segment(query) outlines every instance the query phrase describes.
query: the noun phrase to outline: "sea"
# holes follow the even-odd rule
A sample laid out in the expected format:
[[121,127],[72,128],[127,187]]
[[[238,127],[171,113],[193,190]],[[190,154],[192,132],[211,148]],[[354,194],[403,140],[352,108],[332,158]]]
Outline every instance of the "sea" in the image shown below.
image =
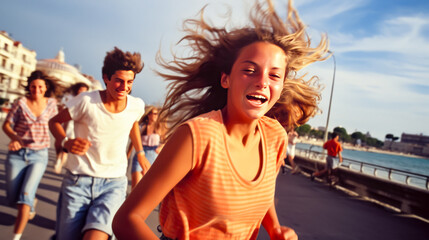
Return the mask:
[[[429,158],[423,158],[404,155],[398,155],[356,150],[344,149],[342,153],[343,158],[346,163],[347,158],[348,159],[370,164],[377,165],[386,168],[394,169],[407,172],[426,176],[426,178],[429,178]],[[322,147],[309,144],[305,143],[297,143],[296,149],[303,149],[307,150],[311,148],[312,151],[316,151],[321,152],[323,151]],[[425,180],[417,179],[419,180],[412,180],[413,184],[411,185],[417,185],[420,187],[425,185]],[[387,171],[379,171],[379,175],[382,177],[387,178]],[[403,181],[402,176],[396,176],[396,181]],[[367,168],[366,171],[374,171]]]

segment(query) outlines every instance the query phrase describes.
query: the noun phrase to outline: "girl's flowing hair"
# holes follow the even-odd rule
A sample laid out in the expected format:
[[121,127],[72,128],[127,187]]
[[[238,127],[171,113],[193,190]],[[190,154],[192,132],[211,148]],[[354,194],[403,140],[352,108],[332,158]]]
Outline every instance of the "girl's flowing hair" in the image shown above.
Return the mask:
[[297,71],[314,62],[325,60],[330,57],[328,47],[327,35],[322,35],[320,43],[314,48],[310,47],[311,42],[305,30],[305,26],[301,21],[296,10],[292,6],[292,1],[289,1],[287,18],[285,22],[279,17],[274,8],[271,0],[266,0],[266,6],[258,1],[249,15],[250,25],[228,31],[226,27],[218,28],[210,25],[204,18],[205,6],[199,13],[200,19],[189,19],[185,21],[183,26],[186,36],[181,39],[178,44],[183,43],[192,50],[187,56],[181,57],[173,53],[173,60],[165,61],[158,51],[157,62],[170,73],[156,72],[169,82],[167,96],[160,115],[161,120],[168,121],[171,133],[178,125],[187,120],[203,113],[223,108],[226,104],[227,96],[227,90],[220,86],[221,73],[230,74],[232,67],[242,48],[254,42],[261,41],[272,43],[283,49],[287,58],[287,65],[283,91],[280,98],[273,107],[266,115],[278,120],[287,130],[303,124],[319,110],[317,106],[320,99],[320,88],[317,77],[312,77],[308,80],[304,80],[305,75],[298,77]]

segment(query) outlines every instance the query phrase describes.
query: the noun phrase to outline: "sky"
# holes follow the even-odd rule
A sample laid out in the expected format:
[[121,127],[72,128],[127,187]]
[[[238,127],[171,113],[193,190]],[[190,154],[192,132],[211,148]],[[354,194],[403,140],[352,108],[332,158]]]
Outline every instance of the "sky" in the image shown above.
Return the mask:
[[[356,131],[367,133],[383,142],[386,134],[390,133],[400,137],[402,133],[429,135],[429,0],[295,0],[294,4],[306,26],[313,44],[317,44],[321,34],[327,34],[334,57],[322,62],[314,64],[301,70],[300,74],[306,73],[310,76],[317,75],[323,88],[320,106],[321,112],[307,123],[314,127],[326,126],[332,82],[335,81],[332,98],[328,128],[330,132],[335,127],[343,127],[350,134]],[[82,73],[89,74],[101,81],[101,69],[105,54],[116,46],[124,50],[141,53],[145,66],[142,72],[136,76],[132,94],[143,99],[148,104],[161,104],[166,94],[166,83],[153,72],[160,69],[155,62],[156,53],[160,51],[165,58],[170,59],[171,51],[177,50],[176,44],[183,35],[182,24],[185,19],[196,18],[200,9],[207,4],[207,18],[220,27],[225,24],[225,13],[230,9],[233,17],[228,23],[229,27],[240,26],[246,23],[246,16],[254,0],[126,0],[122,1],[106,0],[101,1],[91,0],[60,1],[56,0],[5,0],[0,9],[0,29],[9,33],[14,40],[22,42],[25,47],[36,51],[38,60],[54,58],[60,49],[64,50],[66,63],[79,65]],[[287,0],[275,0],[274,4],[280,16],[285,17],[287,6]]]

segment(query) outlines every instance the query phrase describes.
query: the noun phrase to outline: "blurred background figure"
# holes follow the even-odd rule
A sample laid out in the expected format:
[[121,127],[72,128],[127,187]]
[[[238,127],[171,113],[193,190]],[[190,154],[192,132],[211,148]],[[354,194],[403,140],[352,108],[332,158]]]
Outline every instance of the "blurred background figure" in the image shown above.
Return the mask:
[[11,140],[8,146],[9,150],[5,164],[6,174],[6,190],[8,203],[12,206],[17,205],[18,212],[14,228],[14,240],[20,239],[28,221],[35,217],[36,191],[44,173],[48,162],[48,149],[50,145],[50,136],[48,126],[48,122],[50,118],[57,114],[57,101],[53,97],[55,90],[55,85],[51,78],[40,71],[34,71],[27,80],[26,92],[26,96],[17,99],[13,104],[9,112],[3,125],[3,130]]
[[300,171],[299,166],[296,165],[294,161],[295,154],[295,150],[296,144],[298,141],[299,134],[293,129],[289,131],[287,135],[288,137],[287,157],[287,159],[289,162],[292,169],[291,173],[294,174],[298,173]]
[[288,141],[286,157],[284,160],[284,165],[282,165],[282,174],[286,174],[286,161],[288,161],[292,170],[291,173],[294,174],[298,173],[300,170],[298,166],[294,163],[295,151],[296,143],[298,142],[298,138],[299,136],[297,132],[293,128],[290,130],[288,132],[286,128],[287,133],[287,137]]
[[334,159],[338,156],[339,160],[339,164],[341,164],[343,160],[341,152],[343,151],[342,145],[339,141],[339,137],[338,133],[334,132],[331,136],[331,139],[324,143],[323,148],[327,150],[326,164],[323,170],[317,171],[311,174],[310,178],[313,182],[315,177],[319,177],[323,176],[327,173],[327,177],[328,183],[331,183],[331,177],[330,179],[332,172],[334,163]]
[[[59,111],[61,111],[64,107],[66,103],[74,97],[78,95],[79,93],[88,91],[89,87],[87,84],[81,82],[73,85],[66,91],[59,106]],[[56,146],[56,151],[57,155],[56,162],[54,168],[55,173],[60,174],[62,169],[62,167],[65,163],[67,159],[67,153],[63,151],[61,147],[60,146]],[[74,132],[73,121],[70,121],[63,124],[63,128],[64,128],[66,132],[66,136],[71,139],[74,138]]]
[[[142,143],[144,152],[147,159],[152,165],[162,148],[166,129],[165,124],[158,122],[158,118],[159,108],[154,106],[147,106],[144,114],[139,122]],[[137,158],[137,154],[134,154],[134,156],[132,159],[132,167],[131,171],[132,181],[132,188],[134,188],[143,176],[142,168]],[[128,159],[131,156],[133,148],[131,143],[127,152]]]

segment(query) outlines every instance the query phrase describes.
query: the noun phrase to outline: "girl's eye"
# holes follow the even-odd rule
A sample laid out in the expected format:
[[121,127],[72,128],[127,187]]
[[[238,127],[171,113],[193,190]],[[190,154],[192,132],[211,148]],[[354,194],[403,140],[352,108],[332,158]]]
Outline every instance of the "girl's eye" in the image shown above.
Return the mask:
[[244,69],[243,71],[246,73],[250,74],[255,72],[255,70],[253,69]]
[[274,79],[278,80],[282,79],[282,75],[277,73],[274,73],[269,75]]

